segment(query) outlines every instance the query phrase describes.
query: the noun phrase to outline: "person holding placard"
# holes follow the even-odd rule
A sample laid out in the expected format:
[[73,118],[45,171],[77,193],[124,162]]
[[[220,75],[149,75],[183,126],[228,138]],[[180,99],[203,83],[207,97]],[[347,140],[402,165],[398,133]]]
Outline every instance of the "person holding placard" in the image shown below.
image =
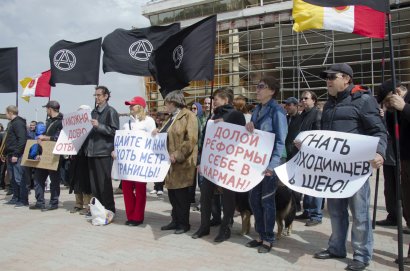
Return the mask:
[[[199,228],[192,236],[192,238],[196,239],[210,234],[211,219],[212,199],[216,188],[222,189],[222,203],[224,216],[221,223],[218,235],[214,239],[215,242],[222,242],[230,238],[231,233],[230,228],[231,221],[232,221],[235,209],[235,197],[236,193],[233,191],[225,188],[221,188],[204,177],[201,187],[201,196],[200,200],[201,208],[201,224]],[[222,121],[243,126],[246,124],[244,114],[234,109],[233,104],[233,90],[228,88],[219,88],[214,93],[213,105],[214,109],[214,114],[211,118],[216,121]],[[204,136],[206,132],[206,126],[204,132]]]
[[85,149],[88,160],[91,189],[92,195],[97,198],[106,209],[115,213],[115,204],[111,177],[112,159],[111,154],[114,149],[114,143],[115,131],[119,129],[119,116],[117,111],[107,103],[112,95],[106,86],[96,86],[94,95],[96,104],[96,108],[91,113],[92,118],[91,121],[93,128],[89,134],[86,149]]
[[[127,218],[126,225],[131,226],[137,226],[143,223],[146,201],[146,183],[144,182],[122,180],[122,188],[124,197],[125,209]],[[133,130],[146,132],[151,134],[156,128],[155,122],[153,118],[146,115],[145,109],[146,107],[146,103],[145,98],[138,96],[129,101],[125,101],[125,105],[128,105],[130,110],[130,120],[124,124],[123,129],[126,130]]]
[[[383,120],[379,114],[379,107],[376,101],[369,91],[360,91],[353,93],[353,71],[351,67],[345,63],[334,64],[327,70],[324,71],[319,75],[326,81],[329,97],[323,109],[321,122],[322,130],[326,130],[359,134],[378,137],[379,141],[376,154],[371,163],[374,168],[378,168],[383,165],[387,141],[387,135],[385,126]],[[353,260],[346,267],[347,270],[363,270],[368,266],[373,254],[373,235],[371,225],[371,218],[369,213],[370,201],[370,186],[368,179],[361,188],[352,196],[348,198],[328,198],[328,210],[331,222],[332,230],[327,249],[314,254],[315,259],[345,258],[347,253],[346,246],[349,223],[349,207],[352,214],[353,220],[351,232],[351,242],[353,249]]]
[[258,247],[258,253],[269,253],[275,240],[274,231],[276,212],[275,199],[275,195],[278,185],[278,179],[273,169],[280,165],[282,155],[285,150],[285,141],[288,128],[285,110],[279,105],[275,99],[280,90],[280,86],[276,78],[272,76],[266,76],[261,79],[256,87],[256,97],[259,102],[252,114],[251,122],[246,124],[246,128],[250,133],[257,129],[275,134],[275,140],[270,161],[268,166],[263,173],[264,179],[255,187],[249,193],[251,207],[255,220],[255,230],[259,235],[258,239],[248,242],[245,246],[253,248]]
[[[61,180],[60,169],[60,162],[57,170],[51,170],[39,168],[35,169],[35,191],[36,203],[29,208],[33,210],[40,209],[43,211],[49,211],[58,209],[58,204],[60,192],[60,184]],[[56,101],[51,100],[44,106],[42,106],[46,108],[48,118],[46,122],[46,130],[43,135],[38,136],[37,140],[39,141],[39,145],[43,141],[57,141],[58,138],[63,127],[62,122],[63,116],[60,112],[60,104]],[[44,196],[45,190],[45,184],[48,177],[49,177],[51,181],[50,186],[50,199],[49,204],[46,208]],[[40,160],[42,155],[39,155],[36,159]]]

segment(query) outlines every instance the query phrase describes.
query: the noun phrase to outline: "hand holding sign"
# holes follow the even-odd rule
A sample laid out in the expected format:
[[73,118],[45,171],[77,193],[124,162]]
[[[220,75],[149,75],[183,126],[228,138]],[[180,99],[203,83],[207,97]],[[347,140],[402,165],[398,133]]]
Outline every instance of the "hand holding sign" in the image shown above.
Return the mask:
[[379,138],[355,134],[330,131],[308,131],[300,133],[295,141],[301,141],[301,146],[300,151],[290,160],[287,163],[275,168],[275,172],[283,183],[293,190],[298,192],[316,197],[331,198],[347,198],[352,196],[365,182],[372,172],[369,160],[373,160],[375,166],[381,166],[383,159],[376,154],[376,150]]
[[383,165],[384,161],[384,158],[379,154],[377,152],[375,158],[371,161],[372,167],[377,169],[381,167]]

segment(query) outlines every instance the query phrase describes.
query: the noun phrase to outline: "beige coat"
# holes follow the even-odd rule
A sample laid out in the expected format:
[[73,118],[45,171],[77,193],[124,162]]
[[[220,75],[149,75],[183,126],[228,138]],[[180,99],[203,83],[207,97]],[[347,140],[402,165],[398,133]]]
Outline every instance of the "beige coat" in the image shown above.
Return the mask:
[[174,121],[168,130],[168,151],[170,155],[173,154],[177,161],[171,165],[170,169],[165,179],[165,186],[169,189],[178,189],[188,187],[193,185],[195,176],[198,151],[198,123],[196,115],[189,110],[184,108],[179,113]]

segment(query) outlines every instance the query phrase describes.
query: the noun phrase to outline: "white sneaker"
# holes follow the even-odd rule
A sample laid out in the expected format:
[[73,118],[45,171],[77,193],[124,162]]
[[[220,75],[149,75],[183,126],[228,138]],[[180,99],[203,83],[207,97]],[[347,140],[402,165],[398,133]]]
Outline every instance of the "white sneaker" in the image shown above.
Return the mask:
[[148,194],[157,194],[157,192],[154,188],[154,190],[153,190]]
[[163,191],[157,191],[157,195],[163,195]]

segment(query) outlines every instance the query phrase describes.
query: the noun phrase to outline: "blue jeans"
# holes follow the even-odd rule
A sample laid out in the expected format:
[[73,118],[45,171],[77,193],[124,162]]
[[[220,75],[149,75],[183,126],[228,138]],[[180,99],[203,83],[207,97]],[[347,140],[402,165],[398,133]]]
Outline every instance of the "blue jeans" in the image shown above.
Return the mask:
[[11,157],[8,157],[7,166],[7,170],[10,174],[10,178],[11,186],[13,190],[13,195],[12,200],[16,200],[18,202],[28,205],[28,198],[27,169],[23,166],[21,166],[21,157],[19,157],[16,163],[12,163],[11,161]]
[[351,235],[353,251],[353,259],[357,260],[364,263],[367,263],[371,260],[373,251],[373,235],[371,225],[371,220],[369,212],[370,200],[370,189],[369,182],[368,179],[365,183],[352,197],[343,199],[328,199],[328,209],[331,221],[332,233],[328,243],[329,247],[329,251],[333,254],[340,256],[346,256],[346,242],[349,224],[349,219],[348,206],[352,214],[353,222],[352,224]]
[[309,217],[309,219],[313,220],[322,221],[322,212],[321,208],[322,206],[323,198],[319,198],[307,195],[304,195],[303,202],[304,213],[306,213]]
[[34,187],[35,191],[35,196],[37,201],[36,204],[38,206],[45,206],[44,191],[45,193],[45,183],[49,175],[51,182],[50,185],[50,197],[49,206],[58,206],[58,201],[60,193],[60,186],[61,176],[58,170],[57,171],[42,169],[37,168],[35,172],[35,183]]
[[255,220],[255,229],[259,236],[261,240],[271,243],[275,242],[274,231],[276,213],[275,198],[275,194],[277,189],[278,181],[276,176],[265,176],[263,180],[255,187],[249,192],[249,201]]

